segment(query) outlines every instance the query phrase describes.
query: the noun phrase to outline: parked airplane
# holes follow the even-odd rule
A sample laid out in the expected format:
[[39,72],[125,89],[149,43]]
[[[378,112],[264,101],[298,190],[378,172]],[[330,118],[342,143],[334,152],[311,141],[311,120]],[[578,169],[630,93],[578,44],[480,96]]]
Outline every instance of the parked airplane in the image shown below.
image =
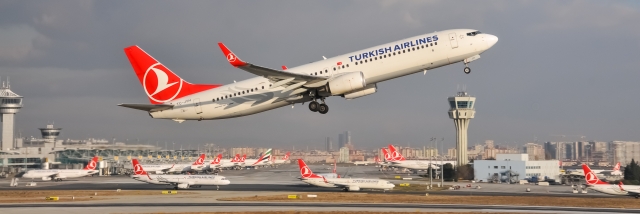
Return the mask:
[[174,186],[174,189],[178,189],[199,188],[203,186],[215,186],[218,188],[222,185],[227,185],[231,183],[224,176],[212,175],[151,175],[147,173],[144,169],[139,163],[137,159],[133,159],[132,163],[134,171],[132,178],[139,181],[147,183],[162,185],[170,185]]
[[240,155],[238,154],[236,154],[232,159],[228,160],[223,160],[218,167],[219,168],[239,168],[243,166],[244,164],[244,163],[241,159]]
[[393,145],[389,144],[389,151],[391,155],[391,157],[393,161],[390,162],[392,166],[400,167],[415,170],[426,170],[430,168],[437,169],[441,168],[437,165],[439,161],[419,160],[406,160],[406,158],[399,152],[396,149]]
[[217,168],[221,168],[222,154],[218,154],[218,156],[211,161],[203,170],[213,170]]
[[85,167],[84,169],[37,169],[29,170],[21,176],[24,178],[33,178],[31,179],[39,178],[45,181],[53,180],[54,181],[60,181],[67,178],[76,178],[91,175],[98,173],[98,170],[95,170],[97,165],[98,159],[96,155]]
[[260,156],[258,159],[246,159],[245,161],[253,164],[250,165],[254,167],[266,166],[271,164],[270,160],[272,156],[272,149],[270,148],[262,154]]
[[273,164],[275,165],[279,165],[287,163],[289,163],[290,152],[287,152],[284,157],[280,160],[273,160]]
[[311,170],[302,159],[298,159],[299,166],[301,175],[301,180],[306,183],[316,186],[322,187],[341,188],[345,191],[359,191],[362,189],[371,189],[384,190],[384,191],[393,189],[395,185],[388,181],[377,179],[350,178],[327,178],[313,173]]
[[338,178],[342,177],[337,173],[337,164],[335,158],[334,161],[334,165],[333,169],[331,173],[317,173],[318,176],[321,176],[327,178]]
[[639,199],[640,195],[640,185],[627,185],[623,186],[621,182],[617,185],[610,184],[606,182],[600,180],[596,175],[587,165],[583,164],[582,166],[584,173],[586,183],[588,188],[592,189],[598,192],[613,195],[624,195],[633,196]]
[[289,105],[308,102],[310,111],[326,114],[329,108],[325,101],[326,97],[335,96],[353,99],[372,94],[377,91],[377,83],[419,72],[433,69],[460,62],[465,64],[464,73],[470,73],[469,63],[480,58],[481,54],[497,43],[498,37],[475,30],[467,29],[454,29],[416,36],[318,61],[284,70],[274,69],[260,66],[243,61],[234,54],[223,43],[217,43],[232,66],[259,76],[227,85],[211,84],[192,84],[181,78],[165,66],[137,46],[130,46],[124,50],[151,104],[119,104],[119,106],[147,111],[152,118],[173,120],[179,122],[190,120],[208,120],[238,117],[254,114]]

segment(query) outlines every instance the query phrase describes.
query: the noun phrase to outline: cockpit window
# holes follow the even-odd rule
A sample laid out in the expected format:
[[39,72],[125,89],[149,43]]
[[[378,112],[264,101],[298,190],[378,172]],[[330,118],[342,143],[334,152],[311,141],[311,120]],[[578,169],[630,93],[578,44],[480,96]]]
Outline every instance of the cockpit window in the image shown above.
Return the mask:
[[479,31],[475,31],[473,32],[467,33],[467,36],[474,36],[482,33]]

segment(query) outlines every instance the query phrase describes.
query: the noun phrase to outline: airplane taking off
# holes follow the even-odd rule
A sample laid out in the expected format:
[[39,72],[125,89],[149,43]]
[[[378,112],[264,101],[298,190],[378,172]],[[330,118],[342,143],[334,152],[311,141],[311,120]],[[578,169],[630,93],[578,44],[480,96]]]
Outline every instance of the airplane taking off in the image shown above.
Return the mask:
[[640,185],[623,185],[621,181],[618,185],[610,184],[606,182],[600,180],[596,175],[587,165],[583,164],[582,166],[584,173],[586,183],[588,188],[592,189],[598,192],[613,195],[624,195],[633,196],[636,198],[640,198]]
[[298,159],[299,168],[300,168],[301,177],[300,179],[304,182],[315,186],[324,187],[337,188],[341,188],[345,191],[359,191],[362,189],[371,189],[384,190],[384,191],[393,189],[395,185],[388,181],[379,179],[350,178],[326,178],[317,174],[314,174],[311,170],[302,159]]
[[135,180],[147,183],[161,185],[172,185],[176,189],[200,188],[202,186],[214,186],[218,187],[224,185],[229,185],[230,181],[223,176],[213,175],[151,175],[146,172],[143,167],[139,163],[137,159],[133,159],[132,162],[134,173],[131,177]]
[[227,85],[211,84],[192,84],[181,78],[147,53],[138,46],[130,46],[124,50],[151,104],[118,104],[124,107],[147,111],[152,118],[161,119],[170,119],[181,123],[187,120],[208,120],[232,118],[250,115],[289,105],[308,102],[310,111],[326,114],[329,108],[324,99],[331,96],[339,96],[349,99],[353,99],[376,93],[377,83],[419,72],[433,69],[460,62],[465,64],[464,73],[470,73],[469,63],[480,58],[481,54],[497,43],[498,37],[470,29],[454,29],[416,36],[314,62],[281,70],[259,66],[243,61],[222,43],[218,44],[229,63],[235,67],[259,76]]
[[95,170],[97,165],[98,159],[96,155],[87,165],[84,169],[78,170],[80,169],[39,169],[29,170],[21,176],[24,178],[40,178],[44,181],[48,181],[51,180],[56,181],[60,181],[67,178],[76,178],[91,175],[98,173],[98,170]]

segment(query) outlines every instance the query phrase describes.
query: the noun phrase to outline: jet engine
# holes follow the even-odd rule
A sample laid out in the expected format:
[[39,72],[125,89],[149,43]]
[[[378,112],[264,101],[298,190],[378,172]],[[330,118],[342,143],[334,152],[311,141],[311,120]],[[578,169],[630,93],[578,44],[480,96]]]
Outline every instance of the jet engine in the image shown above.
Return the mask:
[[53,179],[50,177],[42,177],[43,182],[44,181],[49,181]]
[[188,189],[189,188],[189,184],[183,183],[180,184],[179,185],[178,183],[177,188],[182,189]]
[[155,174],[166,174],[162,171],[155,171]]
[[377,88],[376,84],[372,84],[368,85],[364,88],[363,89],[352,92],[351,92],[344,94],[344,98],[349,99],[353,99],[376,93],[377,92]]
[[340,95],[344,94],[348,92],[355,91],[366,87],[366,84],[364,76],[362,72],[351,72],[336,77],[336,78],[330,80],[327,84],[329,90],[332,95]]
[[360,187],[358,186],[350,186],[346,188],[348,189],[346,190],[351,191],[360,191]]

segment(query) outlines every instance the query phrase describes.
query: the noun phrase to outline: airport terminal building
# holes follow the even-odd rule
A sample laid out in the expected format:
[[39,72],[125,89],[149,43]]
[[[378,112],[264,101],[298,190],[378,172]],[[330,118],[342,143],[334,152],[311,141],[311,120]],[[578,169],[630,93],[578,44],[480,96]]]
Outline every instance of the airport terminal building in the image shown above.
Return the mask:
[[520,180],[535,180],[542,181],[550,179],[557,181],[559,181],[560,172],[558,160],[544,160],[530,161],[528,155],[529,154],[496,154],[496,160],[478,160],[474,161],[474,173],[476,181],[503,183],[516,183]]

